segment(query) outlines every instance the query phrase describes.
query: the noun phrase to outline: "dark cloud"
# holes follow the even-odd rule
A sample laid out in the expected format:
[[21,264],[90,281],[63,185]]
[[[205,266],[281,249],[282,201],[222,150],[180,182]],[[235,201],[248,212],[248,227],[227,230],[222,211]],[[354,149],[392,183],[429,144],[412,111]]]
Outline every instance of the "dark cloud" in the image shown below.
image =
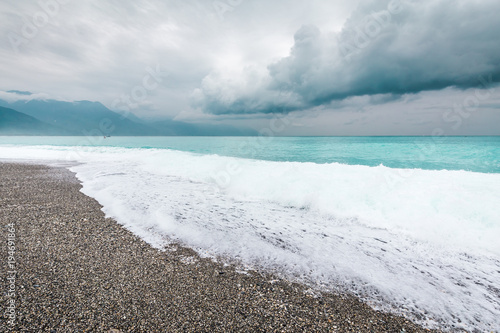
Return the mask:
[[115,100],[141,84],[147,67],[159,66],[168,76],[156,90],[148,95],[147,103],[142,104],[134,110],[147,116],[175,116],[182,111],[192,111],[189,96],[213,69],[224,67],[236,58],[243,66],[254,63],[266,64],[279,56],[283,56],[290,47],[290,37],[303,20],[310,21],[321,26],[328,24],[339,25],[352,10],[355,4],[328,0],[289,0],[285,2],[260,0],[245,1],[167,0],[98,0],[78,1],[56,0],[17,0],[0,2],[0,54],[1,90],[27,90],[46,93],[57,98],[68,100],[98,100],[112,109]]
[[[68,101],[91,100],[100,102],[111,110],[127,110],[143,118],[228,124],[239,127],[266,128],[275,117],[300,118],[285,130],[281,135],[430,135],[435,127],[443,127],[448,135],[498,133],[500,87],[492,85],[499,80],[500,48],[497,17],[500,7],[499,0],[402,0],[400,7],[397,2],[361,0],[346,1],[338,0],[237,1],[221,0],[226,11],[219,12],[211,0],[111,0],[107,1],[18,0],[0,2],[0,74],[0,99],[25,101],[54,99]],[[161,74],[157,85],[150,80],[150,67]],[[490,90],[477,93],[474,87],[483,85],[478,80],[479,75]],[[12,90],[31,91],[33,96],[5,92]],[[362,115],[367,117],[365,121],[343,126]],[[415,126],[412,117],[433,124]],[[27,29],[37,21],[36,33]],[[145,93],[144,82],[154,85]],[[457,131],[453,127],[460,121],[464,124]],[[61,4],[51,9],[46,4]],[[470,105],[478,109],[469,113]]]
[[395,0],[391,1],[375,1],[363,3],[346,22],[340,34],[322,31],[313,25],[304,25],[295,33],[293,46],[288,56],[271,64],[263,71],[245,69],[236,80],[213,73],[206,77],[200,89],[194,92],[195,105],[212,114],[267,113],[289,112],[327,104],[354,96],[373,95],[385,95],[389,101],[392,96],[453,87],[463,89],[488,86],[500,81],[500,21],[498,17],[500,2],[492,1],[441,0],[437,1]]

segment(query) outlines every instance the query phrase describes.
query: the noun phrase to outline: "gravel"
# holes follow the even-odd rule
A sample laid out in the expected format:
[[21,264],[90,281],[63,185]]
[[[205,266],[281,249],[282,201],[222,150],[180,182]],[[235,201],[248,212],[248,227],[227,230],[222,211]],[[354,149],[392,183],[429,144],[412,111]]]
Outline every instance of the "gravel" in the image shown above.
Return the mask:
[[[98,202],[80,192],[81,186],[74,174],[63,168],[23,164],[0,163],[0,235],[2,264],[1,321],[0,332],[282,332],[429,332],[405,318],[376,311],[354,297],[306,292],[308,287],[286,281],[261,272],[240,273],[234,266],[217,263],[209,259],[198,257],[193,250],[176,245],[172,251],[158,251],[111,219],[105,217]],[[7,241],[9,224],[15,224],[16,316],[14,326],[7,322],[6,305],[13,298],[9,296]]]

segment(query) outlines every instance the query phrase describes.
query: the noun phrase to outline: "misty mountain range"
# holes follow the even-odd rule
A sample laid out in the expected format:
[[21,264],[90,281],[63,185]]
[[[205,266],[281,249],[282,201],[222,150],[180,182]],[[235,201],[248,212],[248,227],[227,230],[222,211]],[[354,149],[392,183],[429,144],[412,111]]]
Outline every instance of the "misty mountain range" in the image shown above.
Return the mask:
[[201,136],[221,135],[232,136],[253,135],[257,134],[254,130],[237,128],[225,125],[195,124],[171,120],[153,121],[147,122],[133,115],[123,115],[110,110],[100,103],[88,101],[68,102],[53,100],[19,100],[11,103],[0,99],[0,135],[51,135],[98,136]]

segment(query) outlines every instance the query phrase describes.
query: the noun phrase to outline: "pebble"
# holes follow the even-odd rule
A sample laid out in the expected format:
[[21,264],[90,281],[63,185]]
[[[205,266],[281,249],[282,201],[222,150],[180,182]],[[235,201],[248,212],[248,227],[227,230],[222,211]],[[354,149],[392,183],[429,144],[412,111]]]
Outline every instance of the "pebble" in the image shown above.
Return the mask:
[[[113,220],[105,217],[98,202],[80,192],[81,186],[74,174],[63,168],[24,164],[0,163],[0,226],[4,227],[0,234],[0,243],[6,244],[7,233],[4,228],[8,223],[16,223],[17,293],[16,297],[17,317],[14,327],[6,327],[4,310],[0,314],[0,332],[10,329],[16,332],[233,332],[429,332],[405,318],[376,311],[355,297],[321,293],[321,301],[307,295],[308,287],[289,282],[262,272],[251,271],[244,274],[235,267],[199,257],[191,249],[176,245],[176,251],[160,251],[152,247]],[[5,305],[7,296],[1,292],[0,303]],[[181,260],[190,256],[192,261]]]

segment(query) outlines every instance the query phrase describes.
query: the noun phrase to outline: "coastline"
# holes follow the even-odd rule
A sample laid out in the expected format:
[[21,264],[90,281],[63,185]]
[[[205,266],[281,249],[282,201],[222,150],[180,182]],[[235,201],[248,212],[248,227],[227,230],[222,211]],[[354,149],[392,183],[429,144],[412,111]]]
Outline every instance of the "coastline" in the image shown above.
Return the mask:
[[[81,185],[73,174],[65,168],[0,162],[0,217],[2,227],[1,242],[7,244],[9,231],[7,226],[14,223],[16,232],[15,320],[13,326],[4,326],[9,331],[24,331],[31,330],[65,332],[83,331],[100,332],[170,332],[182,331],[197,332],[276,331],[285,332],[425,332],[429,331],[401,317],[376,311],[354,297],[326,294],[316,297],[306,293],[307,287],[253,271],[246,274],[238,273],[235,268],[198,257],[194,251],[179,246],[176,251],[158,251],[113,220],[105,217],[98,202],[80,192]],[[7,322],[5,309],[10,297],[3,291],[0,296],[2,322]],[[2,260],[2,272],[8,272],[8,260]],[[10,288],[6,277],[2,276],[3,290]],[[2,257],[6,258],[7,248],[3,244]]]

